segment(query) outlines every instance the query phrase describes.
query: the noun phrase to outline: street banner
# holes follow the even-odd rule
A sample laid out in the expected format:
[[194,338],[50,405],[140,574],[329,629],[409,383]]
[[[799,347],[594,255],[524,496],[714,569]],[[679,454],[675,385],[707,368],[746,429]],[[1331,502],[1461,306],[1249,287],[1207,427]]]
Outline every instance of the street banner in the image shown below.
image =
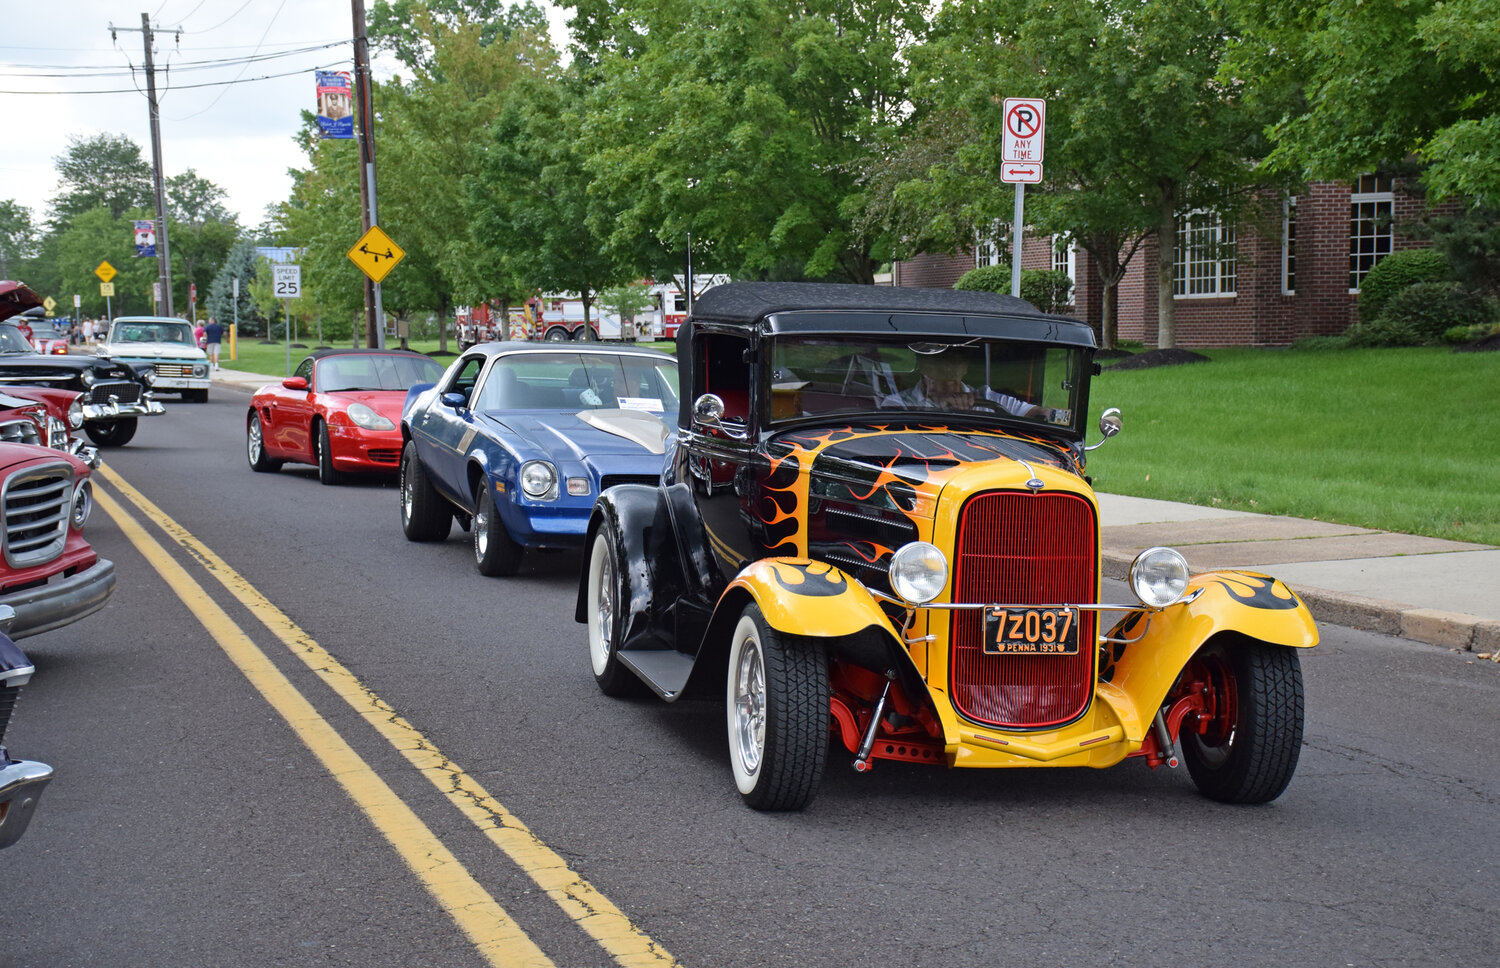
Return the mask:
[[154,220],[134,220],[134,241],[137,257],[156,257],[156,232]]
[[316,71],[317,99],[317,118],[321,131],[321,137],[327,139],[353,139],[352,77],[349,72]]

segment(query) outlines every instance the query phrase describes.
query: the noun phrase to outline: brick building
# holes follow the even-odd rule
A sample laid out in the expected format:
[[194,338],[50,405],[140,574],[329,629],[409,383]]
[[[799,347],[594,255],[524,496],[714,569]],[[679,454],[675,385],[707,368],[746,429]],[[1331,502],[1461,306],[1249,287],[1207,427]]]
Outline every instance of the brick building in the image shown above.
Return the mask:
[[[1357,320],[1358,286],[1373,265],[1389,252],[1427,244],[1400,234],[1398,227],[1425,214],[1424,201],[1396,191],[1391,177],[1368,175],[1353,183],[1315,183],[1283,205],[1279,228],[1273,224],[1225,226],[1211,216],[1191,216],[1179,224],[1175,295],[1176,343],[1181,347],[1237,345],[1282,346],[1302,336],[1339,334]],[[1118,337],[1154,346],[1157,338],[1157,239],[1151,238],[1138,249],[1119,287]],[[1054,237],[1023,238],[1023,269],[1065,268],[1075,282],[1071,314],[1099,329],[1102,323],[1102,288],[1087,252],[1054,248]],[[950,256],[923,255],[893,265],[892,285],[950,288],[967,270],[999,261],[999,245],[984,239],[968,253]]]

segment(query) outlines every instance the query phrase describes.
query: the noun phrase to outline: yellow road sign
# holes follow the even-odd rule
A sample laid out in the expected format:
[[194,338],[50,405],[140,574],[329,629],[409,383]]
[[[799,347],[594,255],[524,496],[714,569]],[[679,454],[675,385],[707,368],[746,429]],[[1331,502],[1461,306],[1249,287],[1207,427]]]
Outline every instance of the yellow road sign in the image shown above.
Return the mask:
[[104,283],[110,283],[113,278],[117,275],[117,270],[106,260],[101,262],[94,272],[99,279]]
[[102,282],[100,285],[100,293],[101,297],[113,297],[115,294],[115,288],[112,282]]
[[397,245],[377,226],[371,226],[349,250],[347,256],[374,282],[378,283],[404,258],[405,252]]
[[43,306],[49,316],[56,305],[56,302],[54,298],[49,296],[43,300]]

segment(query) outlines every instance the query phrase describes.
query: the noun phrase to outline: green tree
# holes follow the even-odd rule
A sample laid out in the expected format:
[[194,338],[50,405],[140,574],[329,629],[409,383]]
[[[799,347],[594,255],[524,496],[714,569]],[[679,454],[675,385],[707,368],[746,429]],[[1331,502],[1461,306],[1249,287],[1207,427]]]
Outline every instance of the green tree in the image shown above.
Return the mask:
[[168,211],[170,251],[173,263],[174,306],[187,307],[189,285],[197,285],[201,303],[206,300],[210,283],[217,275],[230,248],[240,235],[240,229],[234,216],[224,206],[226,191],[189,168],[183,174],[166,178],[164,188]]
[[629,280],[630,271],[609,255],[603,236],[593,229],[592,207],[600,196],[590,194],[591,176],[584,166],[579,128],[578,97],[575,87],[543,80],[522,80],[513,86],[505,106],[490,128],[489,141],[478,174],[465,179],[466,216],[475,242],[499,260],[499,271],[530,289],[579,292],[588,320],[596,295],[603,288]]
[[584,59],[593,89],[582,137],[596,191],[614,197],[618,211],[609,227],[615,247],[651,236],[678,249],[688,233],[709,244],[722,268],[762,278],[785,266],[798,276],[870,283],[889,250],[887,234],[862,232],[859,216],[868,203],[860,179],[883,135],[901,124],[908,110],[905,53],[925,28],[929,4],[915,0],[879,0],[855,5],[835,0],[624,0],[613,18],[595,4],[581,8],[573,23],[582,43],[597,52]]
[[376,0],[367,14],[367,32],[375,46],[394,55],[410,70],[431,77],[442,77],[442,38],[444,34],[471,32],[481,48],[496,45],[523,36],[546,39],[548,26],[545,12],[531,0],[510,5],[500,0]]
[[[251,284],[256,279],[257,259],[254,240],[242,239],[231,248],[209,287],[205,302],[208,313],[227,326],[237,320],[242,334],[265,333],[266,318],[251,296]],[[238,278],[238,299],[235,298],[235,282]]]
[[[364,311],[364,276],[345,254],[362,233],[358,148],[352,141],[323,141],[316,136],[313,116],[305,111],[299,141],[308,153],[310,164],[307,169],[294,169],[292,195],[280,208],[280,242],[299,247],[304,291],[320,308],[326,323],[342,329],[342,321],[361,319]],[[257,302],[273,324],[280,318],[279,306],[264,305],[258,297]],[[270,277],[257,271],[257,286],[264,285],[269,293]]]
[[39,239],[37,229],[33,223],[30,209],[17,203],[14,199],[0,200],[0,279],[10,279],[12,267],[19,267],[22,261],[35,255]]
[[66,228],[76,216],[102,205],[117,219],[128,209],[147,209],[139,218],[154,218],[154,197],[151,165],[142,158],[140,147],[125,135],[102,133],[88,137],[71,136],[65,154],[54,159],[60,182],[58,194],[51,199],[51,225],[57,229]]
[[144,209],[126,210],[117,217],[103,204],[93,209],[75,214],[66,229],[56,233],[54,255],[59,280],[56,290],[47,293],[57,298],[60,304],[71,307],[71,295],[80,294],[82,312],[92,317],[106,314],[106,298],[100,295],[95,269],[105,259],[119,272],[112,281],[116,291],[109,304],[115,315],[149,314],[154,311],[152,287],[157,278],[157,260],[135,257],[132,219],[149,217]]
[[1500,19],[1493,0],[1334,0],[1315,4],[1292,0],[1231,0],[1246,25],[1245,41],[1238,49],[1230,68],[1261,79],[1273,89],[1289,87],[1302,93],[1302,103],[1287,112],[1270,131],[1275,147],[1267,163],[1310,178],[1348,179],[1414,155],[1426,164],[1422,179],[1433,199],[1462,198],[1490,206],[1500,205],[1500,57]]
[[1225,56],[1239,33],[1221,3],[1207,0],[1168,4],[1137,0],[1030,0],[1009,5],[957,0],[944,6],[931,42],[915,53],[915,102],[921,111],[957,115],[951,158],[928,167],[926,174],[899,187],[908,202],[945,215],[949,237],[982,217],[1005,218],[1013,187],[999,185],[1005,97],[1035,97],[1047,100],[1045,186],[1026,193],[1028,221],[1043,233],[1070,235],[1097,260],[1106,298],[1105,345],[1113,343],[1114,288],[1140,241],[1153,234],[1158,238],[1158,346],[1176,345],[1172,284],[1178,220],[1189,211],[1212,210],[1231,222],[1248,210],[1253,192],[1264,185],[1256,167],[1273,98],[1248,97],[1245,83],[1220,79]]

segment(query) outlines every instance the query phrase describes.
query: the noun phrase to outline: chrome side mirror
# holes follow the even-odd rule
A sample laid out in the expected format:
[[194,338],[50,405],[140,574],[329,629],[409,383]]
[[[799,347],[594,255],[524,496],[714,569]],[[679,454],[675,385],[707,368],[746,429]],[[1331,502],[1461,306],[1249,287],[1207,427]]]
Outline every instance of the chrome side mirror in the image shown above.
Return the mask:
[[725,406],[723,400],[714,393],[705,393],[696,399],[693,406],[693,415],[695,423],[718,431],[724,436],[734,440],[746,440],[748,435],[746,431],[725,425],[723,421]]
[[1122,417],[1119,409],[1111,407],[1106,409],[1101,415],[1099,421],[1099,430],[1104,439],[1097,443],[1085,447],[1085,451],[1091,451],[1103,445],[1104,441],[1118,434],[1122,428]]

